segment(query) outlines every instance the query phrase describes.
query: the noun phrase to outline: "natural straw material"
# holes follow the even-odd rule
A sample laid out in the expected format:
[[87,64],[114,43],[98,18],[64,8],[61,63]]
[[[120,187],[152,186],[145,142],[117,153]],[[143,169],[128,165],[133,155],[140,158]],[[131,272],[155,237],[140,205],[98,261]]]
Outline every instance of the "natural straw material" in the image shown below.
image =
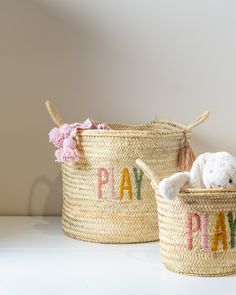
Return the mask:
[[189,131],[200,123],[204,121],[208,118],[209,114],[209,112],[205,112],[203,115],[196,120],[191,123],[184,131],[184,138],[182,147],[180,149],[178,157],[178,165],[181,171],[189,171],[191,168],[195,159],[196,158],[193,150],[189,142],[188,137],[188,131]]
[[[112,130],[85,130],[77,132],[77,144],[81,159],[75,164],[62,164],[63,188],[63,200],[62,223],[64,232],[68,235],[77,239],[107,243],[132,243],[158,240],[158,228],[155,195],[146,177],[142,177],[142,170],[135,168],[135,160],[140,156],[162,177],[178,171],[178,152],[183,142],[185,126],[170,121],[156,120],[148,124],[142,125],[119,124],[107,123]],[[57,126],[61,125],[62,119],[51,103],[47,102],[47,108],[53,120]],[[190,137],[190,130],[186,134]]]
[[162,261],[168,269],[180,273],[199,276],[221,276],[236,273],[236,250],[235,246],[236,222],[236,189],[184,189],[175,200],[171,201],[164,199],[159,195],[158,186],[158,182],[150,173],[150,168],[146,166],[143,162],[137,161],[138,166],[142,167],[143,171],[149,171],[146,174],[150,179],[156,193],[158,208],[160,247]]

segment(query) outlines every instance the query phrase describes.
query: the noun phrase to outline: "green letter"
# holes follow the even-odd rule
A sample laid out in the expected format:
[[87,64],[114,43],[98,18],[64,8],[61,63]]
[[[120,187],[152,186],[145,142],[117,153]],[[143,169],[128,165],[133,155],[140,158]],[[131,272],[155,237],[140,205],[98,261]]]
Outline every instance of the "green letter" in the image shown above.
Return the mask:
[[138,172],[136,166],[135,168],[134,166],[133,171],[136,187],[136,196],[137,200],[140,200],[141,198],[141,186],[143,175],[144,174],[142,170],[140,168],[140,173],[138,176]]
[[235,246],[235,239],[236,223],[236,219],[233,219],[233,213],[230,211],[227,216],[228,218],[229,225],[230,227],[231,236],[230,245],[231,243],[231,248],[234,248]]

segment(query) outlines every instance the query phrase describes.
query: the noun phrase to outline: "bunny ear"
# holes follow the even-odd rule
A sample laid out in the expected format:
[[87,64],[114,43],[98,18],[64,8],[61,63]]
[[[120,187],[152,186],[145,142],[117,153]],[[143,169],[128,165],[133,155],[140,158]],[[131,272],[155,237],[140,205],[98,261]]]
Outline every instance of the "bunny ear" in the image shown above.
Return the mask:
[[203,180],[203,170],[205,165],[207,161],[211,155],[211,153],[204,153],[196,158],[191,169],[190,174],[191,183],[192,187],[199,188],[204,188],[205,186]]

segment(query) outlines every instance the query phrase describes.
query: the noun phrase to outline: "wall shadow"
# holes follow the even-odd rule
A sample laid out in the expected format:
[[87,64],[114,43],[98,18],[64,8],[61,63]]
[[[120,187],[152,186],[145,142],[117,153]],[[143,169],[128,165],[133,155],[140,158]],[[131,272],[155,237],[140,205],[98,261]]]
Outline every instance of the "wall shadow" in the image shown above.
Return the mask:
[[61,215],[62,204],[63,202],[62,187],[62,183],[61,172],[53,181],[51,180],[47,177],[42,175],[42,176],[37,177],[33,183],[32,183],[29,194],[28,203],[28,215],[31,216],[40,215],[36,208],[38,203],[39,205],[41,201],[39,199],[42,195],[37,193],[37,189],[42,185],[47,188],[47,192],[46,197],[44,196],[46,199],[43,209],[42,215],[51,216],[57,216]]

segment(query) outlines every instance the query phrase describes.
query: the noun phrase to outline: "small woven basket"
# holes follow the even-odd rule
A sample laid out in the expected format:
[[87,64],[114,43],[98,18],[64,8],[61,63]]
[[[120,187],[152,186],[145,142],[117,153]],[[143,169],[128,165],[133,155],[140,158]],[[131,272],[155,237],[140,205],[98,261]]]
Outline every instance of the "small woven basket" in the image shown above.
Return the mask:
[[143,162],[138,160],[137,163],[145,172],[151,180],[151,184],[155,190],[158,207],[159,228],[161,257],[164,264],[168,269],[178,273],[200,276],[225,276],[236,272],[236,250],[235,246],[236,236],[236,189],[183,189],[176,199],[172,201],[166,200],[159,195],[158,184],[158,180],[154,177],[155,173],[151,171]]
[[[62,226],[65,233],[74,238],[93,242],[112,243],[132,243],[153,241],[158,240],[158,233],[157,210],[154,192],[147,178],[143,177],[143,172],[135,167],[135,161],[140,154],[153,169],[164,177],[178,170],[178,153],[185,137],[189,137],[192,128],[205,120],[208,114],[204,114],[188,127],[169,121],[156,120],[148,124],[143,125],[109,124],[111,130],[85,130],[77,132],[77,145],[80,155],[79,161],[75,164],[62,164],[63,192]],[[54,122],[59,126],[63,124],[61,117],[51,103],[47,101],[46,106]]]

